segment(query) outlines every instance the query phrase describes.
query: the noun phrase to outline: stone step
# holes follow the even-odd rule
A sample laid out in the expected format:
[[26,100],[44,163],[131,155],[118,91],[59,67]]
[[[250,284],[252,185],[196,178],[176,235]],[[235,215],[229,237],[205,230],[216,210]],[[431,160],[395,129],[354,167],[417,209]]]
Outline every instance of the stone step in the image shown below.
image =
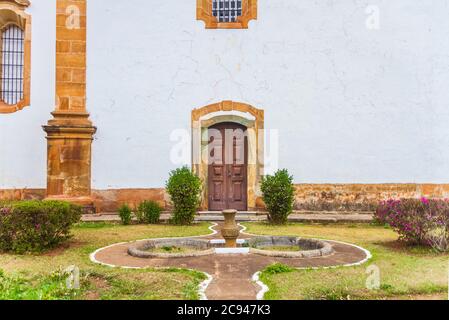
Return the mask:
[[[263,215],[266,213],[254,211],[239,211],[238,213],[237,211],[237,216],[246,216],[259,215]],[[197,213],[200,216],[220,216],[223,214],[219,211],[201,211]]]
[[[289,216],[289,222],[329,223],[369,223],[373,221],[373,214],[337,214],[313,213],[301,214],[295,213]],[[82,221],[87,222],[119,222],[120,218],[118,214],[114,213],[106,213],[104,214],[87,214],[82,216]],[[267,219],[266,215],[259,215],[246,213],[242,213],[236,216],[236,220],[239,222],[249,222],[266,221]],[[196,216],[195,221],[200,222],[217,222],[224,221],[224,217],[220,214],[214,214],[216,215],[210,214],[200,214]],[[169,221],[171,214],[167,213],[163,213],[161,216],[161,222],[165,223]]]

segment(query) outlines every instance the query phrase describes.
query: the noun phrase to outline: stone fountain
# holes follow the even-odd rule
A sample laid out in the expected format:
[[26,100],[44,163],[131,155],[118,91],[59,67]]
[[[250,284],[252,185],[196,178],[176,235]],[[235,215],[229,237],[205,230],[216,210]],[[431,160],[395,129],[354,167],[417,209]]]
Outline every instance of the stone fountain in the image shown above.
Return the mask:
[[221,229],[221,239],[176,238],[158,239],[153,239],[137,242],[128,246],[128,254],[135,257],[142,258],[179,258],[198,257],[216,254],[253,254],[272,257],[289,258],[307,258],[320,257],[332,255],[334,251],[332,246],[328,242],[314,239],[303,239],[298,237],[276,236],[250,236],[250,238],[238,240],[240,233],[240,229],[236,221],[237,210],[224,210],[222,213],[224,217],[224,224]]

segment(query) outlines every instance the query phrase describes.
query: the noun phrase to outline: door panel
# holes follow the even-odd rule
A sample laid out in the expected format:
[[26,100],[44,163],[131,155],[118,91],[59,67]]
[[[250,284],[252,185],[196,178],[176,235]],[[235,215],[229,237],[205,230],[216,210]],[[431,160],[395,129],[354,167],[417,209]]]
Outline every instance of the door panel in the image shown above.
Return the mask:
[[248,146],[245,127],[234,123],[221,123],[210,128],[209,133],[209,180],[208,184],[209,188],[209,210],[214,211],[219,211],[227,209],[235,209],[241,211],[247,211],[247,174],[248,152]]
[[222,186],[223,186],[222,182],[214,182],[213,196],[213,200],[218,202],[222,202],[223,200],[223,190]]

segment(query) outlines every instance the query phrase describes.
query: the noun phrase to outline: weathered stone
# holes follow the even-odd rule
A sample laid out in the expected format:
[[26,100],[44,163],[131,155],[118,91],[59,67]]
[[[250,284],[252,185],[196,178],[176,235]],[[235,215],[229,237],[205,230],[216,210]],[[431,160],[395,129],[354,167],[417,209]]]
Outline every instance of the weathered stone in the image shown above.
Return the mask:
[[445,198],[449,197],[449,185],[425,184],[299,184],[295,186],[295,210],[318,211],[374,211],[379,201],[394,198],[417,198],[422,197]]
[[3,190],[0,190],[0,200],[12,201],[23,200],[40,200],[44,198],[45,198],[46,190],[44,189],[7,189]]
[[167,209],[168,205],[167,195],[165,189],[159,188],[161,189],[126,189],[104,190],[93,190],[92,193],[93,199],[97,212],[117,212],[120,206],[126,204],[135,210],[142,201],[149,200],[157,202],[162,208]]
[[[55,110],[52,114],[54,118],[48,121],[48,124],[43,127],[47,135],[47,197],[50,199],[67,200],[84,206],[93,211],[93,200],[91,196],[91,145],[96,129],[92,124],[86,109],[86,7],[86,0],[57,0],[56,56],[56,105]],[[79,25],[73,28],[68,28],[66,24],[68,8],[75,5],[79,13]]]
[[[325,184],[297,184],[295,188],[295,209],[299,214],[290,217],[294,221],[313,220],[346,221],[371,220],[368,215],[350,215],[354,212],[372,213],[376,208],[378,201],[393,198],[418,198],[422,197],[449,198],[449,184],[376,184],[364,185],[342,184],[337,185]],[[78,146],[74,149],[70,149],[70,144],[64,143],[64,139],[59,137],[64,130],[56,128],[55,137],[62,140],[49,143],[52,147],[49,151],[50,172],[55,172],[51,176],[51,182],[49,186],[49,194],[63,194],[65,189],[75,193],[81,193],[88,190],[84,185],[88,185],[88,168],[90,164],[89,142],[86,142],[85,150],[80,150],[82,143],[78,142]],[[153,188],[151,189],[127,189],[93,190],[92,197],[98,212],[116,212],[121,205],[126,203],[135,208],[142,200],[152,200],[158,202],[166,211],[170,209],[170,198],[163,188]],[[0,199],[18,200],[27,199],[43,199],[45,190],[39,189],[13,189],[0,190]],[[262,198],[258,197],[255,204],[259,210],[265,210]],[[327,212],[327,215],[312,216],[311,213]],[[73,138],[72,132],[68,138]],[[88,158],[87,163],[82,159]]]

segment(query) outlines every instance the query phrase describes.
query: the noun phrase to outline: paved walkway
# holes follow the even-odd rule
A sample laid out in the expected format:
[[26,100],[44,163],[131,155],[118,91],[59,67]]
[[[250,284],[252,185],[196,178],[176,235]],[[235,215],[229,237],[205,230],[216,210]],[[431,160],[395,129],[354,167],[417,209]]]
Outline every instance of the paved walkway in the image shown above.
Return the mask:
[[[213,300],[255,300],[257,295],[261,288],[252,281],[253,274],[276,262],[299,268],[328,267],[339,266],[363,263],[369,258],[369,254],[361,248],[352,245],[329,241],[334,250],[333,254],[325,257],[292,259],[286,258],[274,258],[254,254],[238,255],[234,254],[220,255],[215,254],[201,257],[189,258],[149,259],[136,258],[128,255],[127,251],[130,245],[137,245],[138,242],[123,244],[116,244],[100,250],[90,257],[97,262],[105,265],[132,268],[161,267],[174,267],[196,269],[210,274],[213,278],[205,293],[208,299]],[[221,238],[219,234],[202,237],[204,239]],[[245,239],[253,236],[242,233],[240,238]],[[216,229],[220,229],[222,225],[218,225]]]

